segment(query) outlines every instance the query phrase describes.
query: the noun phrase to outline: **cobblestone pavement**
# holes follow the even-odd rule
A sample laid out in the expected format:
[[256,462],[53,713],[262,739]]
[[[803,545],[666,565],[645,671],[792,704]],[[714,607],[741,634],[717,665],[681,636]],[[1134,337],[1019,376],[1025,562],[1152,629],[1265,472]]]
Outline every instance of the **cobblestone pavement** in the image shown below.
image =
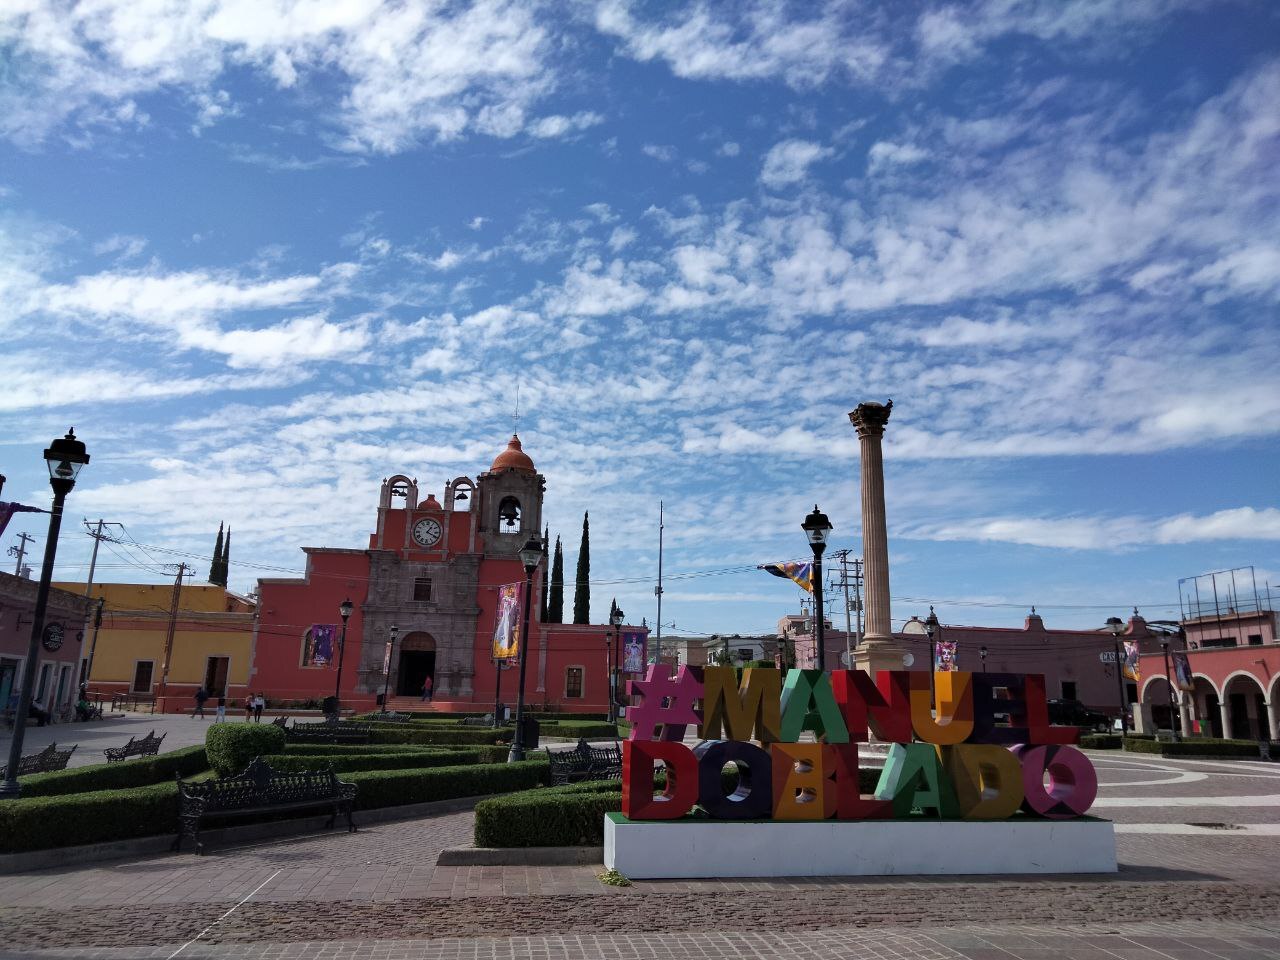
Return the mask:
[[0,950],[0,960],[162,960],[294,960],[514,960],[520,958],[579,960],[773,960],[780,957],[802,957],[814,960],[1279,960],[1280,940],[1277,926],[1255,923],[1174,923],[1112,923],[1087,931],[1056,924],[934,926],[927,929],[882,928],[871,930],[834,925],[820,930],[733,930],[713,933],[687,932],[676,935],[641,928],[627,933],[561,933],[530,936],[421,939],[335,940],[282,943],[227,943],[185,942],[177,946],[40,949],[20,953]]
[[[176,855],[38,872],[0,879],[0,945],[21,951],[0,956],[101,957],[187,957],[494,958],[734,956],[903,957],[1040,960],[1051,956],[1083,960],[1232,960],[1242,957],[1280,957],[1274,927],[1250,926],[1280,911],[1275,872],[1280,836],[1227,829],[1167,833],[1186,823],[1218,823],[1263,831],[1280,821],[1280,768],[1262,764],[1215,763],[1094,754],[1103,784],[1098,813],[1117,819],[1120,874],[1077,878],[807,878],[798,880],[644,881],[623,889],[601,885],[595,867],[436,867],[439,849],[469,842],[473,816],[468,812],[363,827],[358,834],[332,833],[212,851],[206,856]],[[1172,941],[1169,931],[1185,920],[1192,925]],[[1035,924],[1050,924],[1042,938],[1029,932]]]

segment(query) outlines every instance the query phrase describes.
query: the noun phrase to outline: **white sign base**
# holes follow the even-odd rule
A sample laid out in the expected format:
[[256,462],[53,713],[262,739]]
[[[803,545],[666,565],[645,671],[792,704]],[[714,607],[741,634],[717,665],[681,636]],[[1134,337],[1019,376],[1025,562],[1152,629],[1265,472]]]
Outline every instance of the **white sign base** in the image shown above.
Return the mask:
[[616,813],[606,814],[604,828],[604,865],[634,879],[675,878],[1112,873],[1117,871],[1113,823],[1092,818],[1071,820],[943,821],[921,819],[864,821],[631,821]]

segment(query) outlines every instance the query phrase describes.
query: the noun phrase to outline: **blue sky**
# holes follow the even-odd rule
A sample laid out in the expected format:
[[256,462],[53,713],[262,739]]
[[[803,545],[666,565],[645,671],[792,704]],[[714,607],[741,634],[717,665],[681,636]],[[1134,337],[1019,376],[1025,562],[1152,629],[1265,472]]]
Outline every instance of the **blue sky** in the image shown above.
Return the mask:
[[[796,590],[749,567],[807,554],[799,523],[816,501],[833,519],[835,547],[858,547],[857,441],[846,415],[861,400],[896,401],[885,445],[895,620],[937,609],[945,623],[1013,625],[1036,603],[1050,625],[1093,625],[1136,604],[1152,619],[1176,614],[1177,578],[1247,564],[1280,583],[1278,322],[1280,277],[1280,12],[1273,4],[1126,0],[749,4],[325,2],[30,3],[0,10],[0,385],[0,462],[8,498],[47,503],[41,448],[73,423],[93,454],[67,514],[120,521],[140,543],[207,556],[220,520],[234,527],[232,587],[302,565],[301,545],[362,546],[373,521],[380,478],[405,471],[438,492],[447,478],[483,470],[509,437],[517,383],[524,445],[548,480],[546,515],[573,563],[583,509],[591,510],[594,613],[615,594],[631,620],[654,619],[658,500],[666,502],[666,573],[666,632],[764,632],[799,603]],[[101,557],[105,579],[155,579],[182,554],[119,548]],[[83,578],[90,542],[69,522],[57,575]],[[5,547],[24,529],[43,540],[43,518],[24,515],[9,526]]]

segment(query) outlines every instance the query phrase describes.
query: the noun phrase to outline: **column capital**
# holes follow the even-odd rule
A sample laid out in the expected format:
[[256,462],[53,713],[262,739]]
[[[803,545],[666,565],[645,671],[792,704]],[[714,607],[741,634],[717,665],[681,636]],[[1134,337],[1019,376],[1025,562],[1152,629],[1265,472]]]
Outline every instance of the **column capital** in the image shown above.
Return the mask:
[[859,404],[855,410],[849,413],[849,419],[856,429],[860,438],[871,436],[882,437],[891,413],[893,402],[890,398],[885,404],[873,402],[866,402]]

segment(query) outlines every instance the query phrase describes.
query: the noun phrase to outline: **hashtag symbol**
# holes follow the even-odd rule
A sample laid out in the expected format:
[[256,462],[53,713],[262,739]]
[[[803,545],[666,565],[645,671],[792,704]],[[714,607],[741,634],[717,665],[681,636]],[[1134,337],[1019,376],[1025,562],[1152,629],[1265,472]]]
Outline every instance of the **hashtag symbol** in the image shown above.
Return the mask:
[[646,680],[628,680],[627,694],[639,697],[639,702],[628,709],[628,717],[632,722],[630,740],[653,740],[682,741],[688,724],[700,724],[701,720],[693,706],[703,695],[703,683],[687,666],[679,666],[674,679],[665,665],[653,664],[649,666]]

